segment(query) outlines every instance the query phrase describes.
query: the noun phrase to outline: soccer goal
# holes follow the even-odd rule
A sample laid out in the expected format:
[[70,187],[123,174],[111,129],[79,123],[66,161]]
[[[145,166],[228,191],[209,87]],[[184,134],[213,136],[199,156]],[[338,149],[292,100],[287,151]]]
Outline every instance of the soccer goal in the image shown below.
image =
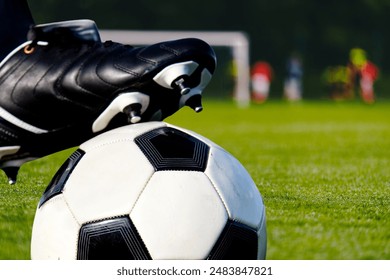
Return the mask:
[[250,67],[249,56],[249,40],[245,33],[241,32],[225,31],[221,32],[217,31],[148,31],[112,30],[102,30],[101,33],[102,40],[110,40],[132,45],[147,45],[163,41],[192,37],[201,39],[214,47],[222,47],[231,49],[232,63],[234,70],[234,77],[232,95],[237,104],[242,107],[248,106],[250,102],[250,82],[249,71]]

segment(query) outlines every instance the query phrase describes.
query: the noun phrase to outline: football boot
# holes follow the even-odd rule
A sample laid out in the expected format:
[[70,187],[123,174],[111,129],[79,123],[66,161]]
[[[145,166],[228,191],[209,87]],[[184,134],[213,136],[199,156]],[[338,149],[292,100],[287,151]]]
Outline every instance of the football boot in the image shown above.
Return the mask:
[[205,42],[196,38],[187,38],[162,42],[147,46],[137,47],[110,41],[102,42],[96,24],[90,20],[77,20],[37,25],[30,28],[26,42],[19,46],[0,62],[0,167],[7,175],[10,183],[15,183],[19,167],[24,163],[80,144],[96,135],[113,128],[134,123],[152,121],[161,121],[186,105],[198,112],[202,111],[201,96],[202,92],[212,78],[216,65],[216,57],[212,48]]

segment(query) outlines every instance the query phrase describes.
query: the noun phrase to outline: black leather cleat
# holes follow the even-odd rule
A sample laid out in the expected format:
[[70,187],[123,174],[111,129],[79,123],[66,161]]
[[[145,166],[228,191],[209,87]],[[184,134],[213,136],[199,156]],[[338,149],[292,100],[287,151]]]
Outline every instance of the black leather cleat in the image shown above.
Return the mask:
[[201,39],[189,38],[158,43],[144,47],[134,47],[110,41],[101,42],[98,30],[94,22],[89,20],[77,20],[33,26],[30,30],[27,41],[12,52],[0,63],[0,168],[6,172],[11,183],[15,182],[19,167],[25,162],[68,148],[76,146],[96,135],[110,129],[131,123],[163,120],[187,104],[196,96],[198,106],[201,94],[213,75],[216,65],[216,58],[213,49]]

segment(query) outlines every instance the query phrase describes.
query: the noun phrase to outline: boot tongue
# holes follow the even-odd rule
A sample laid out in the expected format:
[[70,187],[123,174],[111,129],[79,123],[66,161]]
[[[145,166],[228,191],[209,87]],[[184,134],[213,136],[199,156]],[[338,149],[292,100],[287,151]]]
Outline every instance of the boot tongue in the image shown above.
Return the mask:
[[38,41],[43,41],[59,43],[67,44],[71,43],[86,42],[101,42],[100,36],[96,25],[94,21],[90,20],[70,20],[72,21],[67,21],[44,24],[36,25],[31,27],[27,35],[27,40]]

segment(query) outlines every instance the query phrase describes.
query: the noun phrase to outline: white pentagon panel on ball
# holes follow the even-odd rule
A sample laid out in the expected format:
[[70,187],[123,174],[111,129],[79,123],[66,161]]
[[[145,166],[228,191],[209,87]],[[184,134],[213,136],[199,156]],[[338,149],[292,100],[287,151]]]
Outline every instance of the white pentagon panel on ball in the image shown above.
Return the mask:
[[37,215],[35,215],[32,233],[31,248],[31,255],[32,259],[75,259],[77,252],[77,244],[78,234],[80,227],[79,223],[74,218],[72,213],[69,209],[62,195],[58,195],[37,209]]
[[125,137],[126,134],[121,134],[116,132],[117,136],[115,141],[107,141],[107,137],[99,138],[95,138],[89,144],[86,152],[73,171],[66,184],[63,192],[71,209],[80,223],[85,223],[89,221],[97,220],[129,213],[145,184],[153,174],[154,169],[139,149],[132,140]]
[[153,259],[206,259],[227,222],[227,212],[218,194],[207,177],[202,172],[180,171],[161,171],[155,173],[137,202],[130,216],[150,253]]
[[264,207],[261,196],[256,186],[251,177],[239,161],[229,153],[222,149],[213,147],[215,148],[211,148],[208,165],[205,172],[216,186],[222,198],[226,205],[230,219],[238,221],[257,229],[259,228],[262,217]]

